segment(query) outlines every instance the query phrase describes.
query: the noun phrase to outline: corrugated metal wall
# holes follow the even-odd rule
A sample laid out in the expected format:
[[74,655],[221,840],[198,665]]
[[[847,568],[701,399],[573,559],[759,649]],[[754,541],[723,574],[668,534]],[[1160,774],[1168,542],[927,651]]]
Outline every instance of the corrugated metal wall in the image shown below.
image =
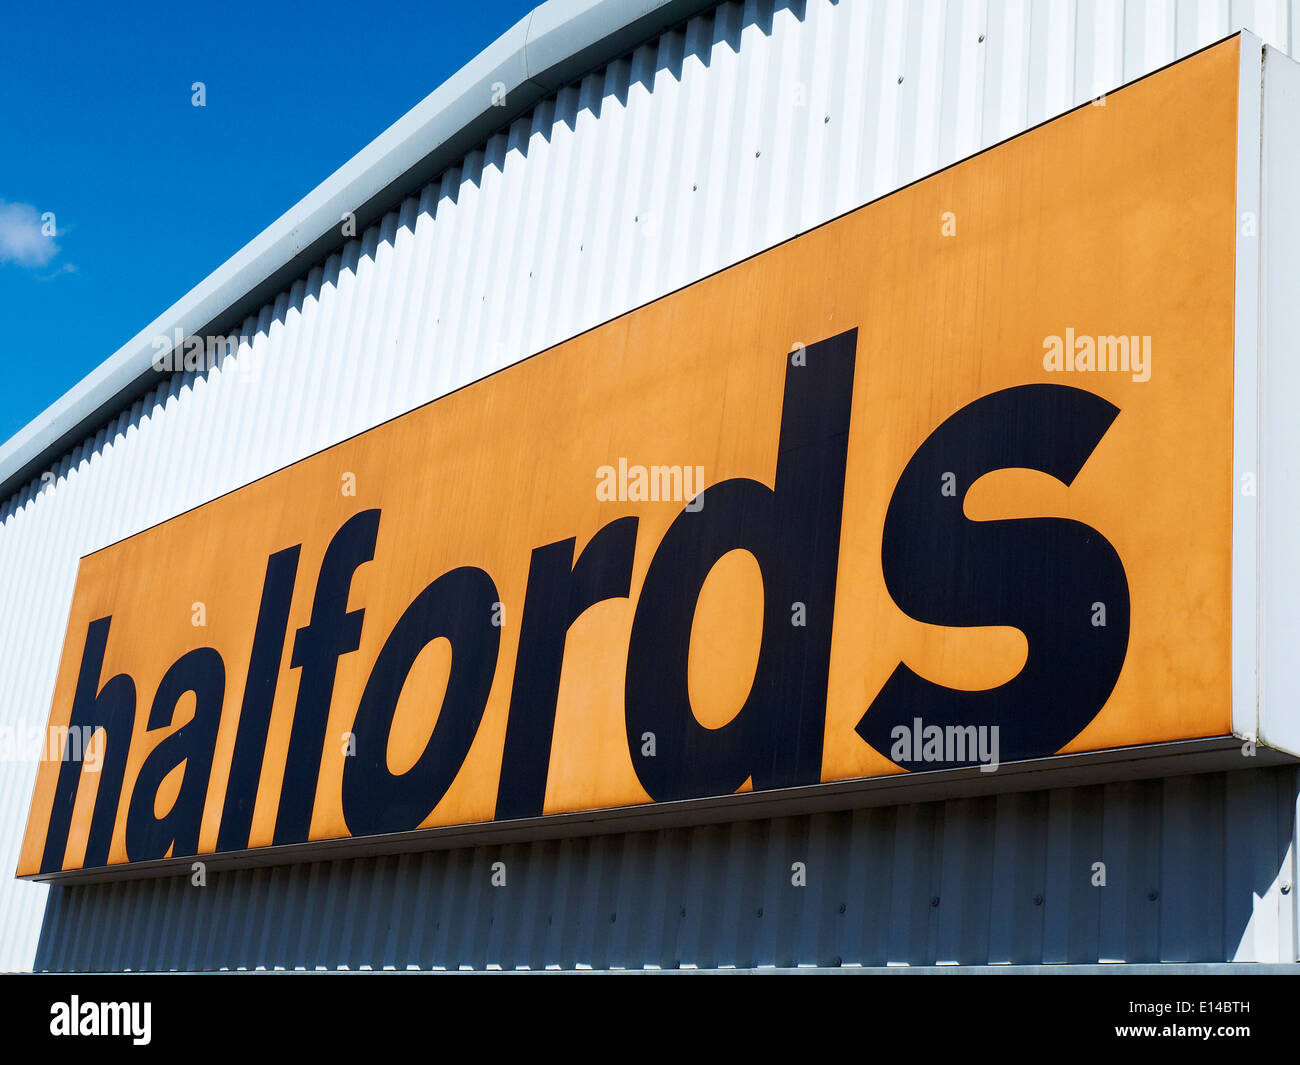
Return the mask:
[[[237,353],[210,372],[171,378],[0,510],[0,727],[40,727],[47,716],[79,557],[158,522],[700,277],[1245,26],[1288,52],[1300,27],[1300,2],[1136,1],[751,0],[725,5],[560,92],[314,270],[245,325]],[[27,968],[34,955],[47,889],[0,877],[0,968]],[[14,869],[38,756],[33,746],[4,763],[0,792],[0,870]],[[364,874],[316,871],[340,892]]]
[[[1290,961],[1296,958],[1294,908],[1276,880],[1292,881],[1298,770],[1289,767],[1056,790],[700,827],[212,874],[206,887],[192,887],[187,876],[54,890],[36,964],[38,969],[604,969],[1132,962]],[[1105,862],[1106,886],[1092,886],[1093,862]],[[805,864],[806,887],[792,885],[794,862]],[[504,863],[504,886],[492,886],[493,864]]]

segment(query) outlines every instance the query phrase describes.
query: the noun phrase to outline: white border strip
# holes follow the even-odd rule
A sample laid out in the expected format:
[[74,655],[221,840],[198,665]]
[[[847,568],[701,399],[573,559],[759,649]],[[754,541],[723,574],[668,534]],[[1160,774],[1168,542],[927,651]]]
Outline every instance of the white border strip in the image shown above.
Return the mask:
[[1300,570],[1294,558],[1296,534],[1300,526],[1300,480],[1292,470],[1300,453],[1300,360],[1296,356],[1300,323],[1300,198],[1296,193],[1300,159],[1300,66],[1275,48],[1264,52],[1259,235],[1260,287],[1259,316],[1260,387],[1259,666],[1258,728],[1260,742],[1293,754],[1300,754]]
[[[1247,31],[1240,32],[1240,67],[1238,93],[1236,240],[1234,318],[1232,569],[1232,721],[1234,735],[1255,740],[1258,731],[1259,659],[1259,591],[1258,587],[1259,395],[1260,181],[1262,89],[1262,39]],[[1246,494],[1248,484],[1254,483],[1254,494]]]

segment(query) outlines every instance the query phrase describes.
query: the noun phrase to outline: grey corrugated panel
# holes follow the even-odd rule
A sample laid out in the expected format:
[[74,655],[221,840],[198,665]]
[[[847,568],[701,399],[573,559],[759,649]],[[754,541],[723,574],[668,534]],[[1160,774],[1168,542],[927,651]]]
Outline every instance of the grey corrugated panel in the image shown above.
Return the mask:
[[[696,827],[215,873],[201,889],[184,877],[53,888],[37,957],[37,969],[597,969],[983,965],[1058,965],[1296,961],[1293,943],[1281,954],[1272,938],[1251,935],[1251,921],[1293,921],[1296,894],[1279,891],[1292,877],[1300,768],[1277,767]],[[807,887],[791,886],[794,862],[806,863]],[[1105,862],[1107,886],[1092,886],[1093,862]],[[505,863],[506,886],[491,886],[495,862]]]
[[[236,353],[209,372],[171,377],[51,467],[48,485],[38,478],[0,508],[0,726],[39,727],[47,719],[79,558],[731,263],[1089,98],[1246,25],[1284,49],[1296,32],[1295,4],[1274,0],[1231,6],[1218,0],[1054,3],[825,0],[749,0],[723,6],[563,88],[481,146],[245,320]],[[934,948],[912,932],[931,923],[928,905],[900,910],[896,929],[867,928],[874,957],[904,961],[941,949],[952,955],[1083,951],[1071,925],[1043,924],[1020,892],[1013,902],[993,899],[987,933],[960,922],[934,925]],[[0,772],[0,969],[31,966],[48,889],[12,880],[36,769],[34,749]],[[950,890],[932,859],[947,830],[917,814],[871,812],[854,825],[900,855],[899,875],[915,883],[938,877],[932,895]],[[704,916],[672,912],[653,940],[627,929],[627,943],[662,961]],[[807,931],[798,922],[736,939],[757,957],[776,957]],[[1127,922],[1144,908],[1136,885],[1131,912],[1103,911],[1101,949],[1131,943]],[[1159,829],[1133,807],[1115,844],[1136,856]],[[346,891],[313,866],[301,879],[320,916]],[[1295,921],[1251,926],[1260,946],[1294,954]],[[573,943],[540,931],[514,948],[524,954],[573,952]],[[226,930],[195,929],[192,954],[220,951],[223,937],[247,932],[237,920]],[[452,929],[420,914],[422,942],[444,953]],[[560,904],[583,906],[584,885],[555,882]],[[296,941],[274,927],[262,932],[270,955]],[[1018,842],[995,836],[1013,864],[1027,860]],[[351,949],[332,923],[320,926],[341,953]],[[1046,836],[1033,842],[1034,869],[1050,844]],[[1004,798],[1009,811],[1049,799]],[[446,906],[490,904],[474,896]],[[1242,854],[1260,854],[1254,835]],[[1014,878],[995,862],[993,878]]]

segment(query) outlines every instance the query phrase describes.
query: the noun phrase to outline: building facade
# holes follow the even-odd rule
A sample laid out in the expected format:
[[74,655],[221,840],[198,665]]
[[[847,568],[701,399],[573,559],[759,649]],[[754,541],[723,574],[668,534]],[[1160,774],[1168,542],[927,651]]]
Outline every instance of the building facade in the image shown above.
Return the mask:
[[[81,560],[726,269],[1235,34],[1267,86],[1236,136],[1257,147],[1253,212],[1268,234],[1248,296],[1262,304],[1297,274],[1285,253],[1295,220],[1267,195],[1293,153],[1283,123],[1269,142],[1271,106],[1285,119],[1300,10],[1287,2],[975,2],[549,0],[472,62],[0,450],[0,666],[5,724],[25,736],[49,719]],[[1298,775],[1294,723],[1279,717],[1274,741],[1250,719],[1235,669],[1229,736],[1273,749],[1277,758],[1142,763],[1119,770],[1012,776],[994,787],[827,796],[815,790],[764,807],[732,805],[647,825],[613,822],[507,839],[444,838],[424,848],[244,863],[213,871],[201,890],[185,874],[0,884],[1,967],[38,970],[719,968],[1298,960],[1294,871]],[[1233,638],[1259,663],[1283,658],[1293,620],[1267,594],[1291,501],[1243,523],[1234,510],[1234,566],[1250,538],[1255,627],[1246,632],[1235,582]],[[39,740],[8,765],[0,785],[0,858],[16,870],[39,769]],[[235,338],[209,365],[158,370],[156,338],[182,336]],[[1288,452],[1265,401],[1256,433],[1260,471]],[[1276,299],[1256,320],[1255,351],[1288,334],[1286,311]],[[792,863],[806,866],[806,886],[789,891]],[[1107,866],[1104,891],[1087,874],[1098,860]],[[508,869],[507,891],[491,882],[496,862]]]

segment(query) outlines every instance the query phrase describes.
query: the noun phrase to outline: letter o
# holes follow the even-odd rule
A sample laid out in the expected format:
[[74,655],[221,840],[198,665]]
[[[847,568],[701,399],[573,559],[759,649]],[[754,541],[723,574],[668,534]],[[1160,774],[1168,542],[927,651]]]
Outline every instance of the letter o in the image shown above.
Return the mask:
[[[501,599],[494,583],[485,570],[463,566],[438,577],[415,598],[397,622],[377,658],[364,690],[352,729],[356,739],[356,755],[345,762],[342,784],[342,804],[346,823],[353,836],[415,830],[441,800],[460,769],[477,732],[491,688],[499,650],[500,629],[491,624],[492,605]],[[440,637],[452,644],[452,663],[442,707],[428,743],[415,764],[405,773],[393,775],[387,767],[388,739],[397,705],[411,668],[423,648]]]

